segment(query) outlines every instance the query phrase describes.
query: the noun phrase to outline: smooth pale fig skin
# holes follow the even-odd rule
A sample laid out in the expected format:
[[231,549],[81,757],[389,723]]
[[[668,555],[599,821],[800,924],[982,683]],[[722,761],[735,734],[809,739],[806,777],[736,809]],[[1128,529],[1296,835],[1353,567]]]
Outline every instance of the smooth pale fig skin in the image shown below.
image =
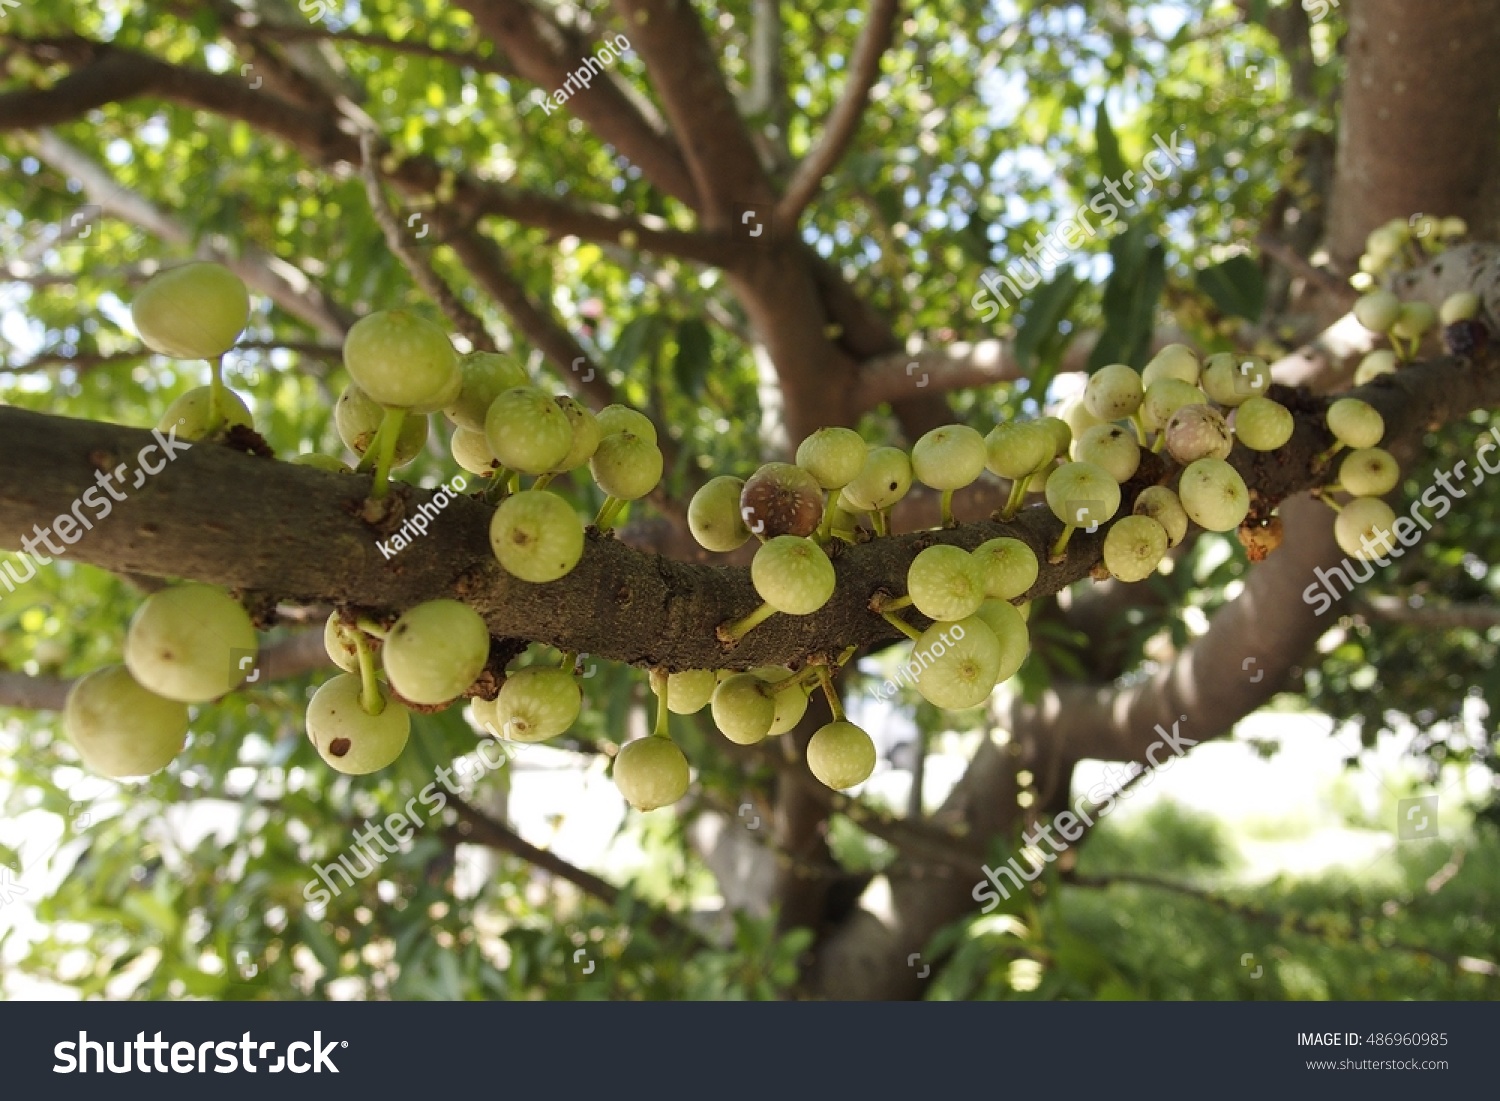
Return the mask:
[[1362,360],[1353,377],[1353,381],[1356,386],[1362,386],[1385,374],[1395,373],[1399,365],[1399,360],[1395,353],[1387,348],[1368,353]]
[[1403,305],[1395,322],[1389,330],[1392,336],[1407,340],[1418,340],[1435,326],[1438,318],[1437,312],[1425,302],[1410,302]]
[[443,408],[444,416],[452,423],[473,432],[483,432],[489,408],[499,394],[507,390],[530,385],[530,379],[524,368],[510,357],[498,353],[475,351],[461,357],[459,363],[460,385],[458,396]]
[[677,802],[685,795],[690,783],[689,764],[679,747],[665,737],[649,736],[626,743],[615,757],[612,776],[618,789],[629,804],[638,811],[650,811]]
[[1147,387],[1163,378],[1172,378],[1190,384],[1198,383],[1201,369],[1197,358],[1193,351],[1185,345],[1178,343],[1165,346],[1148,362],[1142,373],[1142,384]]
[[1146,516],[1132,515],[1114,522],[1107,533],[1103,551],[1104,564],[1114,578],[1123,582],[1139,582],[1150,576],[1165,555],[1168,548],[1168,533],[1157,521]]
[[475,431],[462,426],[456,426],[450,440],[450,451],[456,463],[465,471],[483,477],[492,477],[499,463],[488,446],[487,436],[481,431]]
[[1340,466],[1339,479],[1342,488],[1356,497],[1381,497],[1395,489],[1400,480],[1400,466],[1391,454],[1383,449],[1376,447],[1353,450],[1345,456]]
[[189,583],[162,589],[148,597],[133,616],[126,638],[123,658],[133,677],[147,690],[170,699],[191,703],[215,700],[239,686],[253,667],[258,648],[257,633],[245,609],[223,589],[199,583]]
[[1238,472],[1226,461],[1209,458],[1192,463],[1183,471],[1178,488],[1178,496],[1188,517],[1207,531],[1226,532],[1237,528],[1248,514],[1250,501],[1247,488]]
[[[632,501],[647,496],[661,480],[664,462],[662,454],[652,439],[624,431],[603,434],[589,462],[590,472],[596,484],[607,494],[619,500]],[[599,427],[604,431],[602,420]]]
[[1269,364],[1260,357],[1226,353],[1213,354],[1205,362],[1201,384],[1208,397],[1220,405],[1231,408],[1238,406],[1250,399],[1267,393],[1272,381]]
[[[204,386],[187,390],[172,402],[157,422],[157,428],[164,433],[176,427],[176,438],[191,441],[200,440],[208,434],[211,396],[211,387]],[[245,401],[233,391],[225,387],[221,393],[220,414],[222,418],[218,431],[237,426],[253,429],[253,418]]]
[[490,526],[491,547],[502,567],[511,574],[526,581],[539,584],[557,580],[570,572],[581,558],[584,546],[584,531],[582,523],[570,505],[562,497],[544,490],[525,490],[507,497],[495,511]]
[[578,682],[571,672],[553,667],[531,666],[510,674],[502,685],[494,706],[494,718],[498,733],[507,740],[529,743],[544,741],[559,736],[572,726],[581,711],[582,697]]
[[1046,416],[1041,418],[1036,422],[1051,435],[1053,442],[1053,450],[1054,456],[1068,453],[1072,443],[1073,435],[1072,430],[1067,422],[1056,416]]
[[893,447],[870,448],[861,472],[842,492],[857,511],[877,511],[890,507],[904,497],[910,488],[913,476],[909,458],[904,451]]
[[752,562],[751,570],[752,582],[762,599],[780,612],[791,615],[809,615],[821,609],[832,596],[836,582],[835,570],[825,552],[812,540],[792,535],[782,535],[769,540],[759,548]]
[[1480,304],[1478,296],[1472,292],[1462,292],[1451,295],[1443,301],[1439,311],[1439,319],[1444,326],[1452,325],[1460,321],[1473,319],[1478,315]]
[[1045,491],[1047,501],[1055,516],[1065,524],[1077,527],[1087,527],[1107,523],[1118,510],[1121,498],[1119,484],[1108,472],[1092,464],[1084,462],[1073,462],[1062,465],[1049,476]]
[[913,447],[911,460],[914,477],[923,484],[941,491],[962,489],[973,483],[985,469],[987,455],[985,439],[975,430],[965,425],[954,424],[940,427],[925,433]]
[[[342,441],[349,450],[362,457],[368,449],[384,417],[384,410],[355,384],[351,383],[345,387],[335,406],[335,424]],[[424,416],[408,413],[403,419],[397,439],[392,466],[398,467],[410,462],[420,453],[426,441],[428,430],[428,419]]]
[[916,609],[929,618],[941,621],[955,621],[971,616],[985,599],[986,579],[980,563],[968,552],[959,547],[940,544],[926,548],[917,554],[909,568],[907,578],[908,592]]
[[852,723],[840,720],[827,724],[814,733],[807,746],[806,759],[810,771],[824,785],[835,790],[846,790],[864,782],[873,772],[878,759],[873,741],[864,730]]
[[1147,388],[1141,409],[1141,416],[1146,428],[1154,431],[1163,429],[1177,411],[1184,406],[1203,403],[1206,394],[1196,386],[1179,379],[1169,377],[1158,380]]
[[538,475],[552,471],[568,456],[574,441],[573,426],[568,416],[547,393],[534,387],[517,387],[498,394],[486,415],[485,434],[491,451],[503,466],[525,474]]
[[1392,508],[1379,498],[1358,497],[1344,506],[1335,520],[1335,535],[1338,545],[1352,558],[1366,560],[1388,556],[1396,546],[1394,531],[1396,517]]
[[155,352],[180,359],[217,359],[231,348],[248,322],[249,298],[244,283],[225,266],[211,262],[193,262],[156,274],[142,287],[132,303],[132,318],[143,342]]
[[869,447],[860,435],[851,429],[839,427],[825,427],[818,430],[801,442],[796,453],[796,465],[808,471],[825,490],[840,490],[856,478],[863,468]]
[[458,358],[445,332],[434,324],[406,310],[388,310],[373,313],[356,322],[346,335],[343,351],[344,362],[352,380],[374,401],[381,405],[408,409],[431,401],[449,390],[453,373],[459,371]]
[[1029,545],[1015,538],[999,537],[982,544],[972,552],[972,558],[979,567],[984,578],[985,594],[988,599],[1007,601],[1023,595],[1035,584],[1039,573],[1039,561]]
[[[1115,364],[1102,367],[1089,378],[1084,393],[1084,403],[1090,413],[1103,422],[1111,422],[1131,416],[1140,406],[1144,396],[1144,387],[1141,375],[1128,365]],[[1196,378],[1196,361],[1193,372]]]
[[1402,304],[1399,298],[1389,291],[1379,290],[1366,294],[1356,301],[1353,310],[1356,320],[1367,329],[1373,332],[1383,334],[1388,332],[1399,318]]
[[568,418],[573,430],[573,441],[569,452],[554,469],[553,473],[565,473],[576,469],[587,463],[594,453],[602,436],[595,415],[584,405],[567,395],[558,395],[553,400]]
[[1106,471],[1118,483],[1125,483],[1136,473],[1140,462],[1140,449],[1134,432],[1114,424],[1102,424],[1086,430],[1074,446],[1075,460],[1091,464]]
[[696,714],[709,704],[718,683],[717,674],[712,670],[687,670],[669,674],[667,699],[669,710],[673,713],[683,715]]
[[462,388],[462,376],[460,370],[455,370],[449,377],[448,383],[436,394],[426,401],[417,403],[407,410],[411,414],[424,417],[441,411],[459,398]]
[[982,704],[989,698],[1000,672],[1004,655],[1000,642],[989,625],[976,615],[968,617],[956,623],[936,623],[914,641],[911,660],[925,666],[915,678],[916,689],[929,703],[946,710],[962,710]]
[[1235,437],[1247,448],[1258,451],[1273,451],[1283,446],[1291,439],[1295,426],[1294,418],[1286,407],[1268,398],[1255,397],[1247,400],[1235,411],[1234,428]]
[[600,410],[596,417],[602,439],[609,436],[625,432],[643,439],[654,445],[658,442],[656,427],[649,417],[639,411],[620,404],[611,404]]
[[1081,396],[1065,404],[1059,412],[1058,417],[1069,427],[1073,439],[1077,439],[1086,430],[1104,422],[1090,412]]
[[1165,430],[1165,448],[1177,462],[1185,464],[1207,457],[1227,459],[1233,448],[1234,439],[1224,415],[1204,404],[1182,406],[1170,419]]
[[767,670],[752,670],[754,674],[773,686],[775,709],[771,726],[767,733],[767,737],[774,737],[788,732],[800,721],[808,706],[808,692],[794,681],[792,671],[784,668],[776,668]]
[[340,674],[321,685],[310,701],[306,716],[306,731],[322,759],[337,771],[350,775],[364,775],[385,768],[398,758],[410,736],[410,713],[381,686],[376,686],[384,704],[379,714],[371,715],[364,710],[361,700],[362,684],[360,676]]
[[63,718],[64,732],[90,771],[107,778],[145,777],[164,768],[184,749],[190,716],[186,704],[161,697],[140,686],[123,665],[112,665],[90,672],[75,682],[68,692]]
[[1362,400],[1351,398],[1342,398],[1333,402],[1327,410],[1326,419],[1328,428],[1340,442],[1351,448],[1366,448],[1378,446],[1385,433],[1384,422],[1379,412]]
[[1008,680],[1017,673],[1030,652],[1030,644],[1026,606],[1019,607],[1003,600],[986,600],[975,616],[993,632],[1000,647],[999,667],[995,679],[996,686]]
[[1177,494],[1167,487],[1155,486],[1143,490],[1137,497],[1133,506],[1133,514],[1147,516],[1157,521],[1167,533],[1169,547],[1175,547],[1181,543],[1187,532],[1189,520]]
[[[1014,481],[1030,475],[1052,460],[1059,451],[1058,443],[1063,437],[1058,428],[1050,426],[1043,421],[1031,422],[1014,422],[997,425],[986,437],[986,466],[993,474]],[[1066,432],[1070,443],[1072,434],[1065,422],[1055,418],[1046,418]]]
[[477,611],[458,601],[445,598],[424,602],[405,611],[390,629],[382,649],[382,663],[391,684],[403,699],[422,705],[442,704],[459,697],[478,677],[487,663],[490,645],[489,630]]
[[731,552],[741,546],[752,536],[740,510],[740,500],[745,483],[742,479],[725,475],[713,478],[698,490],[689,503],[688,514],[689,527],[696,541],[707,550],[718,553]]
[[763,740],[768,734],[775,717],[774,691],[766,682],[750,673],[739,673],[730,676],[718,685],[710,702],[715,724],[728,740],[741,745],[751,745]]
[[[339,612],[331,614],[325,624],[324,642],[326,651],[331,660],[346,672],[359,673],[358,651],[355,636],[360,633],[356,627],[345,622]],[[383,641],[373,636],[365,636],[365,645],[374,653],[378,653]]]
[[750,531],[766,539],[782,536],[810,536],[816,531],[822,518],[825,492],[814,476],[802,468],[792,464],[774,462],[762,465],[744,484],[739,503],[742,520]]

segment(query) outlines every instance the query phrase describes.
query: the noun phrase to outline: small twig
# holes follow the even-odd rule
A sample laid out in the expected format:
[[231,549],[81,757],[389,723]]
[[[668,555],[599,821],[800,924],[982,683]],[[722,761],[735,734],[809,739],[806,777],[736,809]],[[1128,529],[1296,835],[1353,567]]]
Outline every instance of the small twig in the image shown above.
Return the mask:
[[1319,286],[1345,307],[1351,306],[1359,297],[1359,293],[1349,283],[1332,272],[1316,267],[1289,246],[1266,234],[1261,234],[1256,239],[1256,243],[1263,253],[1269,256],[1294,274],[1309,280]]
[[455,328],[465,336],[476,350],[496,351],[497,345],[486,329],[482,320],[460,301],[448,286],[436,273],[430,264],[404,241],[403,232],[385,196],[380,175],[375,133],[365,130],[360,133],[361,169],[371,210],[385,237],[389,248],[407,269],[421,290],[438,304]]

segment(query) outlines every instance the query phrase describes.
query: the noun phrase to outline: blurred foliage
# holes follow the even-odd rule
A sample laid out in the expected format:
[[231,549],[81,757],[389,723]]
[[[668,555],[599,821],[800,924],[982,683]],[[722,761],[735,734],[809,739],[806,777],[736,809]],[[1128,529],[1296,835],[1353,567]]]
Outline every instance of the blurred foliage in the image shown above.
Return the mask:
[[[345,778],[325,770],[300,730],[311,677],[265,685],[195,711],[189,750],[162,775],[126,786],[84,776],[53,715],[0,711],[0,792],[22,842],[0,856],[21,869],[42,926],[0,937],[0,954],[15,974],[110,997],[321,998],[776,998],[794,993],[808,933],[777,934],[773,918],[719,913],[714,879],[687,837],[699,814],[769,797],[772,769],[687,719],[672,723],[700,779],[684,816],[628,817],[615,833],[607,875],[627,891],[609,907],[509,856],[457,843],[452,810],[318,912],[306,904],[310,870],[347,853],[352,831],[393,812],[476,742],[458,712],[420,719],[401,762],[375,777]],[[1151,326],[1170,320],[1206,349],[1278,350],[1276,326],[1245,329],[1272,302],[1251,244],[1270,206],[1303,187],[1296,134],[1331,135],[1341,72],[1337,17],[1314,29],[1315,85],[1309,98],[1255,76],[1286,65],[1256,3],[1249,25],[1228,0],[1167,3],[933,0],[906,11],[858,137],[803,221],[802,234],[903,337],[939,344],[1015,334],[1031,375],[1017,384],[954,395],[955,416],[977,425],[1039,409],[1069,337],[1094,328],[1131,356]],[[1477,986],[1371,944],[1400,936],[1443,950],[1496,942],[1477,902],[1498,885],[1494,836],[1480,832],[1451,886],[1387,917],[1369,887],[1329,880],[1223,892],[1330,925],[1325,939],[1284,937],[1196,899],[1123,883],[1100,891],[1052,885],[1015,912],[977,917],[944,933],[934,997],[1476,997]],[[404,305],[438,317],[385,246],[356,174],[329,171],[249,126],[169,102],[139,100],[100,108],[55,132],[200,241],[242,256],[257,248],[302,272],[346,312]],[[719,271],[486,217],[513,275],[595,355],[622,396],[670,425],[683,457],[667,488],[679,492],[704,471],[745,475],[764,458],[749,320]],[[67,232],[83,196],[19,134],[0,135],[0,252],[29,266],[0,289],[0,401],[60,415],[145,425],[208,368],[140,355],[126,304],[149,273],[192,254],[108,216],[83,239]],[[692,216],[567,114],[547,116],[524,83],[445,60],[346,40],[330,69],[401,155],[423,154],[489,181],[693,227]],[[1495,715],[1494,635],[1343,620],[1338,641],[1308,675],[1309,699],[1373,737],[1405,714],[1422,726],[1430,761],[1493,761],[1493,724],[1476,745],[1435,732],[1473,696]],[[123,579],[63,560],[0,601],[0,668],[71,677],[115,660],[139,593]],[[305,323],[256,295],[251,325],[225,369],[277,453],[341,452],[330,411],[344,380],[335,355],[294,349],[328,342]],[[213,8],[143,0],[34,0],[5,14],[7,35],[84,35],[233,77],[238,63]],[[1113,626],[1113,663],[1137,677],[1235,593],[1249,564],[1235,541],[1205,536]],[[1190,157],[992,324],[972,304],[982,273],[1002,268],[1178,130]],[[847,4],[781,5],[790,120],[782,136],[792,158],[804,156],[840,93],[861,19]],[[1439,603],[1491,600],[1497,512],[1485,486],[1380,578],[1381,588]],[[1084,850],[1083,867],[1212,880],[1228,868],[1233,849],[1204,822],[1162,812],[1134,831],[1108,824]],[[324,27],[491,56],[467,13],[434,0],[333,5]],[[597,661],[581,724],[564,740],[594,776],[638,716],[644,677]],[[1038,606],[1034,652],[1018,683],[1033,694],[1056,678],[1087,676],[1096,645]],[[750,3],[696,4],[737,93],[751,81]],[[428,255],[542,384],[560,382],[441,245]],[[885,868],[892,850],[835,814],[828,843],[852,877]],[[931,743],[969,744],[978,718],[943,716],[904,690],[898,706]],[[702,915],[718,936],[712,948],[651,933],[646,910]],[[426,452],[400,476],[432,486],[451,477],[444,424],[435,418]],[[1468,455],[1485,419],[1433,434],[1434,465]],[[4,89],[53,82],[65,71],[13,55]],[[479,778],[470,799],[503,818],[509,772]],[[552,485],[590,513],[599,502],[591,486],[565,478]],[[629,52],[616,72],[651,99],[641,61]],[[1424,850],[1402,860],[1408,888],[1439,858]],[[286,3],[263,7],[274,21],[304,27],[305,14]],[[1237,966],[1241,949],[1268,964],[1264,982]],[[861,426],[872,439],[895,428],[886,409]],[[616,29],[604,4],[582,5],[606,29]]]

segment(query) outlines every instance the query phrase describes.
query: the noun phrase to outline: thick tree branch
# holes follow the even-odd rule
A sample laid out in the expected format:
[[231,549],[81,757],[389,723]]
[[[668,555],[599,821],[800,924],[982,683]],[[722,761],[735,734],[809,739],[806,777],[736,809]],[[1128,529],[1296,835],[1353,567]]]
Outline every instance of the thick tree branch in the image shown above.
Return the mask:
[[[315,163],[361,163],[358,142],[350,127],[341,128],[331,102],[322,110],[309,110],[305,104],[278,97],[265,88],[255,90],[238,78],[172,66],[153,57],[101,44],[87,44],[104,59],[114,59],[99,80],[119,94],[105,97],[104,102],[124,102],[138,96],[155,95],[236,118],[289,142]],[[663,219],[650,215],[631,219],[615,209],[597,204],[575,204],[549,196],[476,179],[466,173],[453,182],[453,204],[475,215],[494,214],[562,236],[571,234],[590,240],[637,247],[708,264],[727,264],[739,251],[730,239],[671,229]],[[420,156],[400,160],[387,175],[409,195],[430,194],[439,188],[444,171],[432,157]],[[31,128],[37,121],[25,103],[14,98],[32,95],[26,92],[0,96],[0,131]],[[128,61],[134,78],[126,83],[115,79],[122,61]],[[97,71],[104,60],[96,60],[73,75]],[[309,84],[299,90],[311,94],[320,91]],[[121,211],[120,216],[148,227]]]
[[1500,604],[1414,604],[1401,597],[1371,594],[1363,595],[1349,603],[1348,611],[1369,621],[1399,624],[1423,630],[1450,630],[1454,629],[1484,631],[1500,626]]
[[[119,184],[108,172],[80,150],[45,128],[30,137],[29,145],[38,158],[65,175],[78,180],[86,197],[100,207],[101,211],[132,224],[178,248],[192,248],[200,244],[194,234],[177,219],[160,211],[143,197]],[[209,244],[204,250],[207,256],[227,265],[252,289],[266,295],[279,307],[328,338],[340,340],[354,317],[326,296],[306,274],[292,264],[251,244],[236,255],[221,244]]]
[[[658,188],[694,209],[699,197],[681,151],[648,100],[633,91],[623,77],[612,71],[601,74],[586,88],[568,97],[564,108],[635,165]],[[591,52],[592,42],[523,0],[464,0],[460,5],[473,15],[477,27],[499,47],[520,73],[549,96],[561,87]],[[634,27],[625,35],[634,47]]]
[[[486,815],[461,799],[450,799],[449,804],[458,814],[459,825],[443,830],[444,837],[450,840],[483,845],[518,857],[555,877],[571,883],[587,894],[612,907],[617,905],[623,895],[620,889],[593,873],[577,867],[555,854],[531,844],[504,824]],[[712,947],[699,933],[684,924],[674,915],[661,911],[652,911],[648,924],[654,935],[680,943],[684,940],[699,949]]]
[[786,227],[795,225],[805,208],[813,201],[823,180],[836,166],[856,134],[867,105],[870,90],[879,76],[882,57],[891,44],[895,20],[900,7],[900,0],[872,0],[868,15],[848,65],[845,87],[826,123],[819,141],[798,166],[775,211],[777,224]]
[[[699,202],[695,205],[709,230],[720,230],[730,225],[733,203],[756,203],[770,200],[770,185],[737,107],[720,70],[717,56],[693,5],[675,0],[613,0],[613,6],[626,24],[628,36],[642,58],[683,151]],[[784,227],[773,225],[771,231],[780,232]]]
[[[1104,533],[1077,533],[1063,562],[1047,564],[1045,550],[1060,526],[1044,507],[1032,507],[1008,524],[989,522],[878,540],[839,551],[834,562],[842,583],[824,610],[806,617],[774,616],[729,652],[715,639],[715,628],[745,615],[759,604],[746,570],[672,563],[591,534],[578,567],[560,582],[532,586],[503,573],[489,548],[489,507],[465,497],[445,507],[432,532],[388,561],[357,514],[369,480],[255,458],[221,447],[198,443],[140,486],[65,552],[69,560],[154,576],[177,576],[265,592],[288,601],[316,601],[395,611],[440,595],[458,596],[482,612],[496,637],[525,638],[630,664],[685,669],[794,664],[813,654],[838,654],[848,645],[873,646],[899,636],[866,605],[876,590],[898,586],[917,550],[937,540],[971,548],[1002,532],[1026,541],[1044,562],[1033,597],[1082,579],[1098,561]],[[14,475],[0,490],[0,546],[36,548],[34,529],[71,510],[97,479],[153,442],[150,434],[137,429],[57,418],[18,409],[0,409],[0,464]],[[1485,369],[1454,361],[1415,365],[1357,391],[1384,413],[1393,438],[1500,399],[1500,377]],[[1313,460],[1331,440],[1321,422],[1322,402],[1311,399],[1301,406],[1294,440],[1279,453],[1236,452],[1233,459],[1267,506],[1329,478]],[[1100,737],[1082,735],[1069,747],[1079,755],[1141,751],[1162,700],[1144,700],[1144,714]],[[410,509],[432,492],[405,486],[396,493]]]
[[275,24],[262,22],[248,25],[256,36],[277,41],[325,41],[336,45],[349,44],[382,51],[431,58],[462,68],[511,78],[520,75],[503,55],[483,55],[467,51],[447,49],[411,39],[394,39],[379,35],[358,33],[346,30],[336,31],[322,24]]

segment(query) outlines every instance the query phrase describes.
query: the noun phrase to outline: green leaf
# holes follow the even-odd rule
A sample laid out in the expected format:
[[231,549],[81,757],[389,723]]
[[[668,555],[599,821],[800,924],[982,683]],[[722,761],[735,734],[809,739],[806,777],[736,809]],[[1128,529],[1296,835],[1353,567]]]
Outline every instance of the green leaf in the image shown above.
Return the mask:
[[1088,368],[1090,373],[1107,364],[1116,363],[1140,364],[1146,359],[1155,325],[1156,309],[1165,284],[1166,268],[1165,246],[1159,241],[1152,243],[1150,229],[1143,223],[1137,223],[1111,242],[1110,250],[1115,266],[1105,288],[1102,305],[1106,327],[1090,357]]
[[1224,314],[1256,322],[1260,321],[1265,305],[1266,289],[1263,274],[1259,266],[1248,256],[1239,254],[1215,265],[1198,270],[1196,277],[1197,285]]
[[[1060,327],[1084,285],[1071,268],[1063,268],[1055,279],[1039,287],[1033,296],[1018,331],[1014,344],[1015,354],[1022,373],[1031,376],[1034,367],[1051,360],[1050,354],[1062,343]],[[1036,377],[1037,389],[1045,389],[1045,381]]]
[[1112,180],[1122,180],[1125,170],[1125,166],[1118,139],[1110,120],[1105,102],[1101,99],[1096,110],[1094,135],[1096,153],[1099,160],[1101,179]]
[[705,375],[712,361],[712,337],[706,325],[698,319],[688,319],[678,324],[676,335],[677,351],[673,365],[673,373],[680,391],[684,394],[696,398],[701,393]]

